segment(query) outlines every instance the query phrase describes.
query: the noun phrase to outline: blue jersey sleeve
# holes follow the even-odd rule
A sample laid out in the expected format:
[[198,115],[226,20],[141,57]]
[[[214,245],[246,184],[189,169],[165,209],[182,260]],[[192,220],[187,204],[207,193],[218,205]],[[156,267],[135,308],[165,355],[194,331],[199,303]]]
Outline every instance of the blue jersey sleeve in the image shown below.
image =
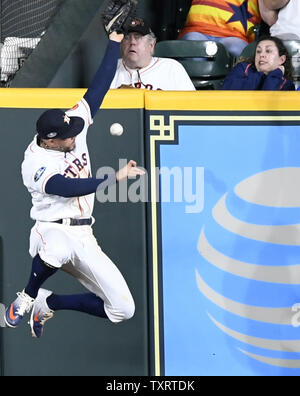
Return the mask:
[[281,70],[279,68],[270,72],[265,78],[262,88],[262,90],[284,90],[282,91],[291,90],[295,90],[295,87],[292,81],[287,80],[283,75]]
[[107,48],[100,66],[94,77],[90,86],[84,96],[84,98],[87,102],[90,108],[92,119],[95,116],[106,94],[110,87],[112,81],[116,72],[117,67],[118,59],[120,55],[120,43],[110,40],[109,41]]
[[103,188],[116,182],[116,178],[115,175],[107,175],[102,179],[92,178],[76,179],[66,178],[60,174],[56,174],[50,178],[46,184],[45,188],[45,192],[48,194],[55,195],[67,198],[84,196],[97,192],[98,187]]

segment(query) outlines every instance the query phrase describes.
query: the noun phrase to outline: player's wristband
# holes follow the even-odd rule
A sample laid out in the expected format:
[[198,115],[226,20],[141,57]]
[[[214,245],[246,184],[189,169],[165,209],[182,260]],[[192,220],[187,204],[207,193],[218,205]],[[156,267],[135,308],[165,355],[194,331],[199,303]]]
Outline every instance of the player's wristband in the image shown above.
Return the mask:
[[95,193],[98,188],[103,188],[116,182],[116,178],[115,174],[106,175],[103,179],[91,178],[75,179],[66,178],[58,173],[50,178],[46,184],[45,188],[45,192],[48,194],[60,196],[67,198],[84,196],[90,194]]

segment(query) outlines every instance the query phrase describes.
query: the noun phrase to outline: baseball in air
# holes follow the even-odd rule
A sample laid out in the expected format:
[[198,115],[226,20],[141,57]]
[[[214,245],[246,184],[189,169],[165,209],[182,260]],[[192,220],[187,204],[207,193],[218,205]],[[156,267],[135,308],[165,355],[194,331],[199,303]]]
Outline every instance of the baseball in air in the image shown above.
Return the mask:
[[123,126],[121,124],[117,123],[113,123],[110,128],[110,131],[111,135],[116,136],[120,136],[122,135],[124,130],[123,131]]

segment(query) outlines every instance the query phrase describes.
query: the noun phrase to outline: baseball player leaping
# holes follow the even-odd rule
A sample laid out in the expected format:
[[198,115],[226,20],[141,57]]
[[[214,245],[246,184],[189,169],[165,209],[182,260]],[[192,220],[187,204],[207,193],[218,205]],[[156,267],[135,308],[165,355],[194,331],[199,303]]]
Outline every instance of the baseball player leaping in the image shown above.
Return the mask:
[[[110,31],[116,26],[122,32],[119,17],[130,11],[132,0],[111,0],[122,9],[108,27],[109,41],[103,60],[89,88],[79,103],[72,109],[65,112],[58,109],[46,110],[37,121],[37,134],[26,150],[22,168],[23,181],[32,197],[31,217],[36,221],[30,236],[30,253],[33,258],[32,269],[28,284],[23,291],[17,293],[17,298],[6,308],[5,321],[8,327],[14,328],[18,326],[26,313],[31,311],[30,324],[32,335],[37,338],[41,337],[45,322],[52,317],[55,311],[69,309],[108,319],[115,323],[131,318],[135,309],[133,298],[123,277],[115,265],[102,251],[93,235],[91,226],[93,222],[92,214],[95,192],[99,186],[144,174],[132,160],[114,175],[101,179],[91,178],[91,167],[86,140],[88,128],[99,108],[115,74],[123,34]],[[89,293],[63,296],[41,288],[42,284],[55,273],[61,269],[73,276],[88,289]]]

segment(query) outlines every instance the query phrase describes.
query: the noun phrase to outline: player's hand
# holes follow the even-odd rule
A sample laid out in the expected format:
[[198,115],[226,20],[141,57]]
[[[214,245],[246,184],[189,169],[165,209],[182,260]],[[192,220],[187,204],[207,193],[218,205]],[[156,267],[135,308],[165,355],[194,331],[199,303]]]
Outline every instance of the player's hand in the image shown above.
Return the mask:
[[135,161],[131,160],[130,160],[127,165],[120,169],[116,174],[116,179],[119,181],[123,180],[127,178],[136,178],[137,176],[141,176],[145,174],[145,171],[137,167],[137,163]]
[[109,39],[113,41],[120,42],[123,40],[124,36],[124,34],[122,33],[118,33],[115,31],[114,31],[109,35]]

